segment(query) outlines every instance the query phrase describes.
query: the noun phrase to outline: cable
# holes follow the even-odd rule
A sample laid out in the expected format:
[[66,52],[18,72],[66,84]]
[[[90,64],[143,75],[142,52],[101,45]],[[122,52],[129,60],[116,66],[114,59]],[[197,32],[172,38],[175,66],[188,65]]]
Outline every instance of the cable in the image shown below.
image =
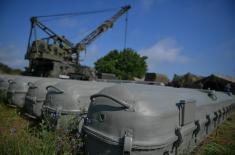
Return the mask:
[[69,16],[73,16],[86,15],[90,14],[101,13],[110,11],[114,11],[114,8],[110,8],[110,9],[97,10],[93,11],[79,12],[68,13],[54,14],[47,15],[37,16],[37,18],[41,18],[56,17]]
[[128,12],[126,13],[125,24],[124,37],[124,49],[126,49],[127,35],[128,19]]

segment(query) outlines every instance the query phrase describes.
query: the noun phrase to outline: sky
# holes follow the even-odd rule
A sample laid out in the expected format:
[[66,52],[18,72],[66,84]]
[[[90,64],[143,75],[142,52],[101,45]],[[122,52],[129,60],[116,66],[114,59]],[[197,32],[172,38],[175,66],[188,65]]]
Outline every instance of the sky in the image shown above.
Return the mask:
[[[22,69],[28,65],[28,61],[24,60],[30,28],[30,17],[35,16],[64,13],[73,12],[80,12],[109,9],[109,11],[94,14],[75,16],[77,17],[66,17],[54,19],[41,18],[39,20],[50,28],[59,35],[63,35],[75,44],[77,43],[103,22],[109,18],[123,6],[129,4],[131,8],[128,13],[127,18],[127,35],[126,47],[131,48],[138,52],[142,56],[147,56],[148,71],[166,74],[171,78],[175,74],[183,74],[190,72],[199,75],[206,76],[212,74],[218,74],[235,77],[235,0],[135,0],[38,0],[0,0],[0,13],[0,62],[4,63],[14,68],[20,68]],[[124,15],[114,23],[113,28],[104,33],[88,46],[86,52],[81,53],[81,64],[85,65],[94,66],[95,61],[109,52],[114,49],[123,50],[124,46],[126,15]],[[38,31],[38,37],[44,35]]]

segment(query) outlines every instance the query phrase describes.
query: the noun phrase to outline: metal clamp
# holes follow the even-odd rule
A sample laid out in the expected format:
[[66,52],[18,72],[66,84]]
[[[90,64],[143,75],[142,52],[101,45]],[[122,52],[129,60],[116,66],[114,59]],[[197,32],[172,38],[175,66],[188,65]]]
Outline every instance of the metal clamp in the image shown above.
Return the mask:
[[200,130],[200,124],[198,119],[196,122],[195,120],[195,124],[196,128],[193,132],[192,136],[195,136],[195,144],[197,142],[197,138],[196,140],[198,134]]
[[227,106],[226,108],[226,117],[227,117],[229,112],[229,108]]
[[211,123],[210,115],[206,115],[207,122],[205,124],[206,130],[206,134],[208,134],[208,130],[209,126]]
[[216,122],[218,118],[218,113],[216,112],[214,112],[214,119],[213,117],[214,124],[214,128],[216,126]]
[[131,129],[127,129],[127,131],[125,131],[124,139],[123,154],[124,155],[130,155],[132,151],[132,146],[133,140],[132,136],[133,138],[133,131]]
[[224,107],[223,108],[222,117],[223,121],[225,118],[226,111]]
[[217,112],[219,113],[218,118],[218,123],[220,123],[220,119],[222,116],[222,111],[220,110]]
[[183,111],[184,106],[186,103],[186,101],[184,100],[180,100],[180,102],[176,103],[177,108],[178,106],[179,114],[179,125],[182,126],[184,121],[182,120],[181,119],[181,118],[184,119],[183,113],[181,112],[181,108]]
[[84,119],[84,124],[87,125],[91,124],[92,122],[93,121],[86,116]]
[[175,131],[175,135],[179,138],[173,143],[171,152],[172,154],[175,148],[175,154],[177,154],[177,150],[180,145],[182,144],[183,140],[182,135],[180,129],[181,128],[176,128]]
[[176,107],[177,106],[179,110],[183,108],[183,105],[187,102],[184,100],[180,100],[180,102],[176,103]]

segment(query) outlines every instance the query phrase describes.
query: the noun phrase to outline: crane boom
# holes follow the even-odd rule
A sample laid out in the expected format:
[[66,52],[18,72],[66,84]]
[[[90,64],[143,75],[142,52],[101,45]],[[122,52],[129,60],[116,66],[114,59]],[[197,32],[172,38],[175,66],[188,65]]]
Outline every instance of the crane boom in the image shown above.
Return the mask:
[[85,50],[86,46],[90,44],[93,41],[102,33],[106,31],[110,28],[112,28],[114,22],[121,16],[125,13],[131,8],[130,5],[128,5],[121,8],[121,9],[108,20],[105,21],[86,37],[77,44],[75,46],[73,51],[77,51],[75,52],[79,53],[84,50]]
[[37,18],[38,17],[32,17],[31,19],[31,23],[32,27],[38,26],[38,27],[46,33],[47,33],[49,37],[53,39],[54,41],[58,41],[62,42],[69,47],[73,47],[73,43],[72,43],[68,40],[65,38],[58,35],[46,26],[40,22]]

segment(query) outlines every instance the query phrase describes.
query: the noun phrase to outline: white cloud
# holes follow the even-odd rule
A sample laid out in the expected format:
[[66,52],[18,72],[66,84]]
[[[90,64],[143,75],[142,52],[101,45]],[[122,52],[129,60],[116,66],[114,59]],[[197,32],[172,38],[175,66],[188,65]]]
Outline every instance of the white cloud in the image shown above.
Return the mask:
[[190,59],[182,53],[183,47],[179,46],[176,40],[169,38],[166,39],[163,39],[155,43],[155,44],[148,48],[140,50],[141,54],[146,56],[148,57],[147,61],[150,68],[151,69],[158,65],[156,64],[169,63],[176,63],[180,64],[184,63],[188,63]]
[[27,64],[26,61],[22,55],[22,51],[19,49],[13,44],[8,44],[4,45],[2,42],[0,45],[0,62],[5,64],[11,67],[15,68],[19,68],[23,69],[26,65]]

